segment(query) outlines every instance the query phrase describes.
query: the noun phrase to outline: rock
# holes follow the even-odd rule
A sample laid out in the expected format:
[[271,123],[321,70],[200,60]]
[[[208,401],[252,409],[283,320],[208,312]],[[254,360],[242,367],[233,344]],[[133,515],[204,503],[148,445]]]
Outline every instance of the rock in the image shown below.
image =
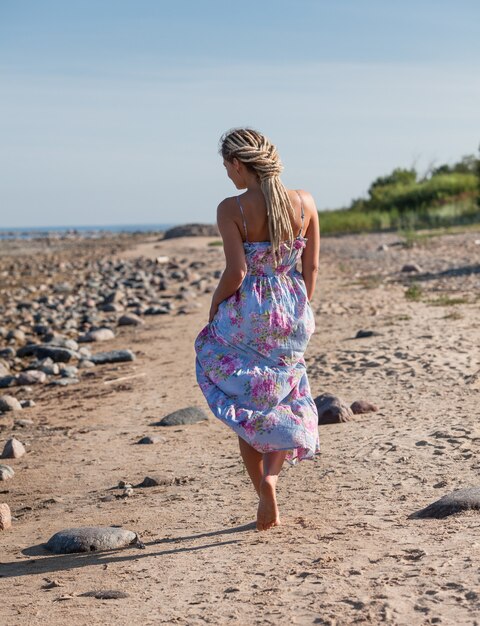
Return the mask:
[[168,263],[170,259],[169,258],[168,256],[157,256],[155,260],[156,264],[164,264]]
[[456,490],[444,496],[440,499],[434,502],[425,508],[411,515],[409,519],[420,518],[434,518],[441,519],[453,514],[464,511],[480,509],[480,487],[470,487]]
[[15,472],[14,471],[10,466],[6,465],[0,464],[0,481],[4,481],[13,478]]
[[354,415],[355,414],[365,414],[371,412],[376,412],[379,410],[378,406],[367,401],[363,400],[359,400],[352,403],[350,407]]
[[202,409],[195,407],[185,407],[169,414],[153,425],[160,426],[167,426],[190,425],[208,419],[208,417]]
[[119,549],[136,544],[138,538],[136,533],[122,528],[110,527],[84,527],[68,529],[58,532],[51,537],[45,546],[49,551],[59,554]]
[[79,361],[78,368],[81,369],[86,369],[95,367],[95,363],[88,359],[83,359]]
[[28,344],[17,351],[17,356],[21,358],[28,356],[35,356],[41,359],[50,358],[55,362],[68,362],[72,359],[77,357],[77,352],[69,348],[43,344]]
[[21,386],[37,384],[45,383],[47,379],[47,375],[43,371],[37,370],[26,370],[28,371],[21,372],[16,378],[17,385]]
[[355,334],[355,339],[372,337],[373,336],[379,336],[382,334],[375,331],[369,330],[360,330]]
[[118,321],[118,325],[121,326],[133,325],[135,326],[144,324],[144,320],[143,320],[138,316],[132,313],[130,313],[121,316]]
[[168,486],[173,484],[174,479],[170,477],[154,477],[146,476],[141,483],[134,486],[137,488],[146,488],[158,486]]
[[131,361],[135,360],[135,356],[133,352],[129,350],[114,350],[116,351],[98,353],[91,356],[89,360],[96,365],[108,363],[114,363],[118,362]]
[[353,417],[353,413],[350,407],[341,399],[329,393],[324,393],[314,399],[317,408],[319,419],[319,424],[341,423],[350,421]]
[[73,378],[62,378],[58,380],[54,380],[49,383],[50,386],[66,386],[76,384],[80,382],[78,378],[71,377]]
[[9,347],[1,349],[0,352],[0,358],[8,358],[6,359],[13,357],[16,353],[15,349],[9,346]]
[[0,412],[17,411],[23,408],[21,403],[17,399],[12,396],[6,395],[2,395],[4,396],[0,396]]
[[26,452],[25,448],[21,442],[14,437],[13,437],[6,441],[1,457],[2,458],[19,458],[25,454]]
[[159,436],[146,436],[142,438],[136,443],[141,444],[148,444],[165,443],[166,441],[167,440],[163,437]]
[[160,315],[167,314],[171,311],[165,306],[149,306],[144,312],[145,315]]
[[164,239],[169,239],[178,237],[193,236],[211,236],[215,237],[220,235],[217,226],[212,224],[203,224],[193,223],[191,224],[187,224],[174,227],[166,231],[164,235]]
[[78,373],[78,369],[76,366],[70,365],[63,365],[59,368],[59,372],[63,379],[64,378],[74,378],[76,377]]
[[102,600],[115,599],[121,599],[130,597],[127,593],[121,591],[115,590],[96,590],[87,592],[80,594],[80,597],[93,597],[96,599]]
[[9,506],[5,503],[0,503],[0,530],[7,530],[11,528],[11,512]]
[[408,263],[402,266],[401,272],[408,273],[416,273],[423,272],[421,268],[418,264],[414,263]]
[[105,328],[98,328],[100,329],[93,330],[79,337],[79,341],[84,342],[93,342],[106,341],[114,339],[115,335],[111,329]]
[[19,427],[22,428],[32,426],[34,423],[34,421],[30,419],[17,419],[14,421],[15,427]]
[[10,387],[14,385],[16,381],[15,377],[10,375],[6,376],[0,377],[0,388],[6,388]]
[[26,338],[25,334],[22,330],[18,329],[13,329],[8,332],[6,339],[11,340],[22,343],[24,342]]

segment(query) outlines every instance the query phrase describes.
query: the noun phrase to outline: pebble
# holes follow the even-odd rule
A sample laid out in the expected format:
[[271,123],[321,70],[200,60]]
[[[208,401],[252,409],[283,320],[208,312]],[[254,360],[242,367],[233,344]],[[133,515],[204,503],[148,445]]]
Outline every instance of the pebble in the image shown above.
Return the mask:
[[401,270],[401,272],[406,273],[418,273],[422,272],[422,269],[418,264],[414,263],[406,263],[408,264],[404,264]]
[[93,330],[79,337],[79,341],[84,342],[95,342],[106,341],[111,340],[115,338],[115,334],[111,329],[107,328],[98,328],[100,329]]
[[95,367],[95,363],[88,359],[81,359],[78,364],[78,368],[81,369],[86,369]]
[[5,445],[1,457],[2,458],[19,458],[23,456],[26,452],[24,445],[20,441],[14,437],[8,439]]
[[131,361],[135,360],[135,356],[133,352],[129,350],[117,350],[115,351],[98,353],[91,356],[89,360],[96,365],[108,363],[114,363],[118,362]]
[[4,396],[0,396],[0,412],[17,411],[22,410],[22,405],[15,397],[7,395],[2,395]]
[[166,441],[167,440],[163,437],[159,436],[146,436],[142,438],[136,443],[141,444],[148,444],[165,443]]
[[62,365],[59,369],[59,371],[60,375],[64,378],[74,378],[76,377],[78,373],[78,369],[76,366],[70,365]]
[[46,383],[47,379],[47,375],[43,371],[37,370],[28,370],[23,372],[22,372],[16,377],[16,381],[17,385],[21,386]]
[[129,594],[121,591],[115,590],[95,590],[80,594],[80,597],[92,597],[99,600],[120,599],[128,598]]
[[10,507],[5,503],[0,503],[0,530],[7,530],[11,528],[11,514]]
[[352,403],[350,407],[354,415],[355,414],[365,414],[371,412],[376,412],[379,410],[378,406],[374,404],[364,400],[359,400]]
[[141,483],[134,486],[137,488],[146,488],[158,486],[168,486],[174,483],[174,479],[169,477],[154,477],[146,476]]
[[375,331],[369,330],[360,330],[355,334],[355,339],[372,337],[373,336],[379,336],[382,334]]
[[60,379],[51,381],[49,384],[51,386],[66,386],[76,384],[80,382],[78,378],[73,377],[69,378],[65,377]]
[[56,533],[51,537],[45,546],[50,551],[57,554],[61,554],[107,550],[117,549],[126,547],[135,544],[138,540],[136,533],[122,528],[112,527],[83,527],[63,530]]
[[480,487],[472,487],[456,490],[446,495],[434,502],[425,508],[412,514],[409,518],[432,518],[441,519],[453,514],[464,511],[473,510],[480,510]]
[[14,474],[15,474],[14,469],[7,465],[0,464],[0,481],[4,481],[13,478]]
[[0,377],[0,388],[7,388],[12,386],[15,384],[16,380],[14,376],[9,375],[7,376]]
[[335,423],[341,423],[350,421],[353,417],[353,413],[350,407],[342,400],[332,394],[325,393],[316,397],[314,400],[318,413],[319,425]]
[[194,424],[209,418],[202,409],[195,407],[185,407],[169,414],[153,425],[160,426],[173,426]]
[[118,321],[118,325],[120,326],[135,325],[133,326],[143,325],[145,321],[141,319],[138,315],[131,313],[129,313],[121,316]]
[[24,408],[31,408],[36,406],[36,403],[31,399],[27,399],[23,400],[20,400],[21,407]]

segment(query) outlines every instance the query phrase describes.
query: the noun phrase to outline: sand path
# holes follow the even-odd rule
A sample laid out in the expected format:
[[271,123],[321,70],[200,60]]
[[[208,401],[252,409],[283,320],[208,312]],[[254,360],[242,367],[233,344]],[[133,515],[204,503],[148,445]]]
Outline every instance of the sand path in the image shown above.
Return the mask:
[[[199,298],[202,306],[188,315],[149,317],[145,328],[123,328],[109,347],[132,348],[138,356],[136,362],[96,368],[76,386],[62,390],[42,389],[36,396],[37,406],[28,412],[35,425],[15,432],[30,450],[23,458],[9,462],[17,472],[12,481],[0,483],[0,501],[9,501],[17,520],[11,531],[0,534],[0,622],[7,624],[226,624],[257,625],[324,624],[474,624],[480,609],[478,511],[440,520],[409,520],[408,515],[455,488],[479,484],[478,349],[480,336],[478,286],[480,276],[470,254],[480,252],[474,235],[458,235],[412,251],[393,246],[383,252],[378,246],[398,240],[391,235],[324,240],[318,292],[314,300],[318,326],[306,355],[312,394],[330,391],[348,400],[367,399],[379,404],[380,412],[358,417],[353,422],[320,428],[322,453],[316,461],[283,470],[278,491],[283,525],[264,534],[254,530],[256,499],[240,460],[235,436],[213,418],[196,425],[165,430],[149,425],[171,411],[189,405],[207,406],[195,381],[193,340],[207,319],[209,295]],[[147,547],[106,553],[31,556],[22,553],[64,527],[119,524],[138,532]],[[210,260],[212,267],[221,266],[221,248],[207,248],[208,239],[200,238],[145,243],[127,255],[177,254]],[[399,268],[412,257],[423,267],[425,298],[420,302],[408,302]],[[102,501],[122,479],[136,484],[146,475],[178,478],[170,485],[135,490],[130,498]],[[122,590],[130,597],[116,600],[99,600],[79,594],[98,589]],[[466,302],[451,306],[428,303],[444,294],[462,296]],[[134,443],[144,434],[162,434],[167,442],[143,446]],[[366,339],[352,339],[361,328],[381,333]],[[110,385],[104,380],[137,374],[141,376]],[[450,277],[441,273],[451,268],[474,268]],[[59,581],[60,587],[43,589],[47,579]]]

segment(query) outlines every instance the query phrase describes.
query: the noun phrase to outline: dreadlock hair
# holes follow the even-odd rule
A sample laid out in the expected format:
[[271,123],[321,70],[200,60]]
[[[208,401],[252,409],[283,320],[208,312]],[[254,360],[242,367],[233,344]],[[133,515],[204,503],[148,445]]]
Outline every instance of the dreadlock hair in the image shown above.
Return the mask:
[[294,210],[286,189],[279,177],[283,167],[276,148],[264,135],[250,128],[235,128],[228,131],[221,137],[219,152],[226,161],[232,162],[236,158],[257,174],[266,204],[270,240],[273,257],[276,264],[280,257],[280,245],[285,240],[290,241],[290,250],[293,245],[294,236],[291,224],[291,219],[294,215]]

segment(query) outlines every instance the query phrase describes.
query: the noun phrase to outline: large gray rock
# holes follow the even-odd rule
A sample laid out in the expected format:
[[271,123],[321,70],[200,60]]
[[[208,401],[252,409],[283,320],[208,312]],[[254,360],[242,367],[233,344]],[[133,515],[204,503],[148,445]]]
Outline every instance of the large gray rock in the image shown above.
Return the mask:
[[26,452],[24,445],[18,440],[14,437],[13,437],[6,441],[1,457],[2,458],[19,458],[25,454]]
[[98,353],[91,356],[89,360],[96,365],[108,363],[114,363],[118,362],[131,361],[135,360],[135,356],[133,352],[129,350],[114,350],[116,351]]
[[208,419],[208,417],[202,409],[195,407],[185,407],[169,414],[154,425],[163,426],[167,426],[190,425]]
[[0,388],[7,388],[13,386],[15,383],[15,377],[10,375],[0,377]]
[[50,358],[55,362],[68,362],[72,359],[77,357],[77,353],[72,349],[63,347],[46,345],[47,344],[28,344],[17,351],[17,356],[21,358],[28,356],[34,356],[40,359]]
[[335,423],[341,423],[349,421],[353,418],[353,413],[350,407],[342,400],[332,394],[324,393],[315,398],[314,400],[318,413],[318,421],[319,425]]
[[409,518],[435,518],[440,519],[462,511],[475,510],[480,510],[480,487],[471,487],[454,491],[444,496],[440,499],[434,502],[425,508],[412,514]]
[[2,395],[4,396],[0,396],[0,412],[17,411],[22,410],[22,406],[18,400],[12,396],[6,395]]
[[68,529],[58,532],[51,537],[45,546],[50,551],[59,554],[108,550],[112,550],[126,547],[137,543],[138,539],[136,533],[122,528],[110,527],[84,527]]
[[131,325],[135,326],[139,325],[143,325],[145,322],[140,317],[133,313],[129,313],[124,315],[123,315],[119,318],[118,323],[119,326],[124,326]]

